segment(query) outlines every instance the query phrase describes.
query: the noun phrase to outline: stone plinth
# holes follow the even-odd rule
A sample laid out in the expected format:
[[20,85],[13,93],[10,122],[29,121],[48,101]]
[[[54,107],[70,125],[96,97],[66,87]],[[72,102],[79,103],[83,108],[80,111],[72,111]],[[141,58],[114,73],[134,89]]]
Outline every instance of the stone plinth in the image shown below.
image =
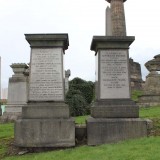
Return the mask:
[[75,145],[75,126],[74,119],[71,118],[67,119],[54,119],[48,118],[50,119],[45,119],[39,118],[41,119],[20,119],[16,121],[15,128],[16,131],[15,138],[16,145],[22,147],[66,147],[70,147]]
[[75,126],[74,119],[70,117],[69,111],[69,107],[64,102],[65,93],[64,80],[64,76],[63,55],[69,44],[68,39],[68,34],[26,34],[26,39],[29,43],[31,47],[30,77],[29,82],[29,94],[28,101],[27,105],[22,108],[22,118],[16,121],[15,128],[15,145],[22,147],[70,147],[75,145]]
[[26,75],[26,70],[28,69],[28,65],[24,63],[13,63],[10,67],[13,69],[14,75],[11,75],[13,76],[9,78],[8,91],[8,96],[6,108],[4,113],[2,117],[2,120],[5,121],[15,121],[19,116],[20,118],[22,110],[22,106],[23,106],[27,104],[28,94],[28,75]]
[[87,121],[87,129],[88,145],[98,145],[108,143],[112,143],[128,139],[138,138],[146,136],[149,129],[150,129],[150,125],[152,122],[148,120],[144,120],[139,118],[94,118],[90,117]]
[[150,72],[146,78],[146,80],[144,86],[144,91],[143,95],[139,96],[138,103],[141,106],[151,106],[160,105],[160,74],[156,71],[160,71],[160,55],[156,55],[153,60],[148,61],[145,65],[146,67]]
[[130,44],[134,41],[134,37],[123,37],[103,36],[94,36],[92,42],[91,46],[91,50],[95,51],[96,53],[96,101],[94,105],[92,106],[91,110],[91,114],[93,117],[102,118],[114,118],[129,118],[127,117],[134,118],[132,117],[137,118],[139,114],[138,107],[130,98],[131,97],[130,92],[130,85],[129,62],[128,49]]

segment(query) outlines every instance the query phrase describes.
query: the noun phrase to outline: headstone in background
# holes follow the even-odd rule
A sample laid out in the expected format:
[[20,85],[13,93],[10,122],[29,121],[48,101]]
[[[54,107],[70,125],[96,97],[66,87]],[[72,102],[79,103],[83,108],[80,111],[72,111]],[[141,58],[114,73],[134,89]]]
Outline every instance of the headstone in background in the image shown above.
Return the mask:
[[66,71],[65,72],[65,93],[67,93],[69,89],[69,77],[71,76],[71,72],[72,71],[68,70]]
[[129,64],[130,76],[131,90],[142,90],[142,85],[143,83],[141,71],[141,66],[138,62],[134,62],[132,58],[129,58]]
[[160,54],[153,57],[155,58],[145,63],[146,68],[147,68],[150,73],[146,76],[146,80],[144,86],[143,95],[139,96],[138,103],[141,106],[151,106],[160,105],[160,74],[157,72],[160,71]]
[[128,49],[132,42],[134,41],[135,37],[130,36],[126,36],[126,31],[124,9],[123,2],[126,0],[107,0],[111,5],[111,20],[112,36],[94,36],[92,40],[91,46],[91,50],[95,51],[96,61],[96,100],[91,108],[91,117],[87,121],[87,137],[88,145],[98,145],[100,144],[117,142],[125,139],[136,138],[140,137],[147,136],[147,121],[139,118],[139,107],[131,99],[130,75],[129,72],[129,53]]
[[5,107],[5,111],[2,117],[2,120],[5,121],[15,121],[20,115],[21,117],[22,108],[26,103],[27,105],[28,87],[28,75],[26,72],[27,68],[28,70],[28,65],[24,63],[13,63],[10,67],[13,69],[14,75],[11,75],[13,76],[9,78],[8,89],[8,95],[7,104]]
[[22,118],[17,120],[15,124],[15,145],[22,147],[70,147],[75,145],[75,124],[74,119],[70,117],[69,111],[69,107],[64,102],[65,93],[64,80],[64,76],[63,55],[65,50],[68,49],[69,43],[68,38],[68,34],[26,34],[26,39],[31,47],[30,75],[29,82],[29,91],[28,102],[27,106],[22,108]]

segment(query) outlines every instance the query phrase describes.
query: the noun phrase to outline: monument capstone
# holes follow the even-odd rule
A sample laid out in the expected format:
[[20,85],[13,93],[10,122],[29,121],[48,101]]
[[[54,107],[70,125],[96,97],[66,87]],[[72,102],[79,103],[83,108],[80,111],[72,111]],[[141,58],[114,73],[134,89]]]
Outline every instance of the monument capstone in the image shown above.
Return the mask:
[[148,124],[149,120],[143,120],[139,118],[139,107],[131,99],[130,75],[129,68],[129,47],[136,37],[130,36],[126,36],[126,30],[124,9],[124,5],[123,3],[127,0],[106,0],[110,3],[110,7],[111,8],[107,7],[106,12],[106,36],[93,36],[91,46],[91,50],[95,51],[96,67],[96,100],[91,108],[91,117],[87,121],[87,137],[88,145],[97,145],[105,143],[110,143],[115,142],[126,139],[147,136],[147,132]]
[[143,95],[139,96],[138,103],[139,105],[144,107],[149,106],[153,106],[160,105],[160,74],[157,72],[160,71],[160,54],[153,57],[155,58],[145,63],[146,68],[147,68],[150,73],[147,75],[146,80],[144,86],[144,91]]

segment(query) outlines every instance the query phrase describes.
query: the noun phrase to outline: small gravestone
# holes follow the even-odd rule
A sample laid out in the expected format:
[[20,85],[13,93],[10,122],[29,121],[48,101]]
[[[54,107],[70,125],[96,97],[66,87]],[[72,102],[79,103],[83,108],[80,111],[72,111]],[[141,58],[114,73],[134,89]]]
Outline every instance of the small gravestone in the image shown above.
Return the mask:
[[91,117],[87,119],[87,137],[88,145],[98,145],[100,144],[117,142],[121,140],[132,138],[136,138],[140,137],[147,136],[147,121],[139,118],[139,109],[137,105],[131,99],[130,75],[129,70],[129,53],[128,49],[132,42],[134,41],[135,37],[130,36],[126,36],[126,31],[124,9],[123,2],[126,0],[107,0],[111,5],[111,10],[107,9],[107,16],[105,17],[110,19],[105,21],[109,23],[107,23],[106,36],[94,36],[92,40],[91,46],[91,50],[95,51],[96,63],[96,100],[91,108]]
[[141,66],[138,62],[134,62],[132,58],[129,58],[129,64],[130,76],[131,90],[142,90],[142,85],[143,83],[141,71]]
[[27,103],[28,87],[28,74],[26,74],[26,70],[28,69],[28,65],[24,63],[13,63],[13,64],[9,66],[13,69],[14,74],[13,76],[9,78],[8,91],[8,95],[7,104],[5,107],[5,111],[2,117],[2,120],[5,121],[15,121],[20,115],[21,117],[22,110],[22,106],[23,106]]
[[66,71],[65,72],[65,93],[67,93],[69,89],[69,77],[71,76],[71,72],[72,71],[68,70]]
[[64,102],[65,94],[64,81],[64,77],[63,55],[65,50],[68,49],[69,42],[68,39],[68,34],[26,34],[26,39],[31,47],[30,75],[29,82],[29,90],[28,101],[27,106],[22,108],[22,118],[17,120],[15,124],[15,145],[23,147],[70,147],[75,145],[75,126],[74,119],[70,117],[69,111],[69,107]]
[[153,57],[155,58],[151,60],[146,63],[145,64],[146,67],[150,73],[147,75],[146,80],[144,86],[144,88],[143,95],[139,96],[138,103],[141,106],[153,106],[160,105],[160,74],[157,72],[160,71],[160,54]]

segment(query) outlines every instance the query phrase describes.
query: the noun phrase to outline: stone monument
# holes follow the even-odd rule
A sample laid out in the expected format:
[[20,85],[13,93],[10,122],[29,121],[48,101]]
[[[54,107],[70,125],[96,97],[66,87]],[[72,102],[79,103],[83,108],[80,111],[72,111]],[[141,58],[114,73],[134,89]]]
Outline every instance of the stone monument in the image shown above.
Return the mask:
[[10,79],[9,77],[8,92],[8,96],[6,108],[4,113],[2,117],[2,120],[5,121],[15,121],[20,115],[21,117],[22,107],[23,106],[27,104],[28,82],[28,75],[26,72],[27,68],[28,70],[28,65],[24,63],[13,63],[13,64],[9,66],[13,69],[14,74]]
[[65,72],[65,93],[67,93],[69,89],[69,77],[71,76],[71,72],[72,71],[68,70],[66,71]]
[[145,65],[149,72],[150,72],[146,78],[146,80],[144,86],[144,91],[143,95],[139,96],[138,103],[141,106],[151,106],[160,105],[160,74],[157,72],[160,71],[160,54],[153,57],[155,58],[151,60],[146,63],[145,64]]
[[22,118],[17,120],[15,124],[15,145],[23,147],[70,147],[75,145],[75,124],[74,119],[70,117],[69,111],[69,107],[64,102],[65,93],[64,82],[64,75],[63,56],[64,52],[69,46],[68,34],[25,34],[26,39],[31,47],[31,52],[29,84],[29,90],[28,101],[27,106],[22,107]]
[[131,100],[130,85],[129,60],[129,47],[136,37],[126,36],[126,31],[124,9],[123,3],[127,0],[107,0],[111,5],[111,9],[108,8],[106,13],[111,12],[105,17],[107,18],[110,16],[111,16],[109,20],[107,19],[106,22],[107,27],[106,36],[93,36],[91,46],[91,50],[95,51],[96,63],[96,100],[94,104],[91,108],[91,117],[87,121],[87,131],[88,145],[97,145],[107,143],[117,142],[121,140],[140,137],[147,136],[147,127],[148,121],[139,118],[139,107]]
[[131,90],[142,90],[142,83],[143,83],[141,71],[141,66],[138,62],[134,62],[132,58],[129,58],[129,64],[130,76]]

